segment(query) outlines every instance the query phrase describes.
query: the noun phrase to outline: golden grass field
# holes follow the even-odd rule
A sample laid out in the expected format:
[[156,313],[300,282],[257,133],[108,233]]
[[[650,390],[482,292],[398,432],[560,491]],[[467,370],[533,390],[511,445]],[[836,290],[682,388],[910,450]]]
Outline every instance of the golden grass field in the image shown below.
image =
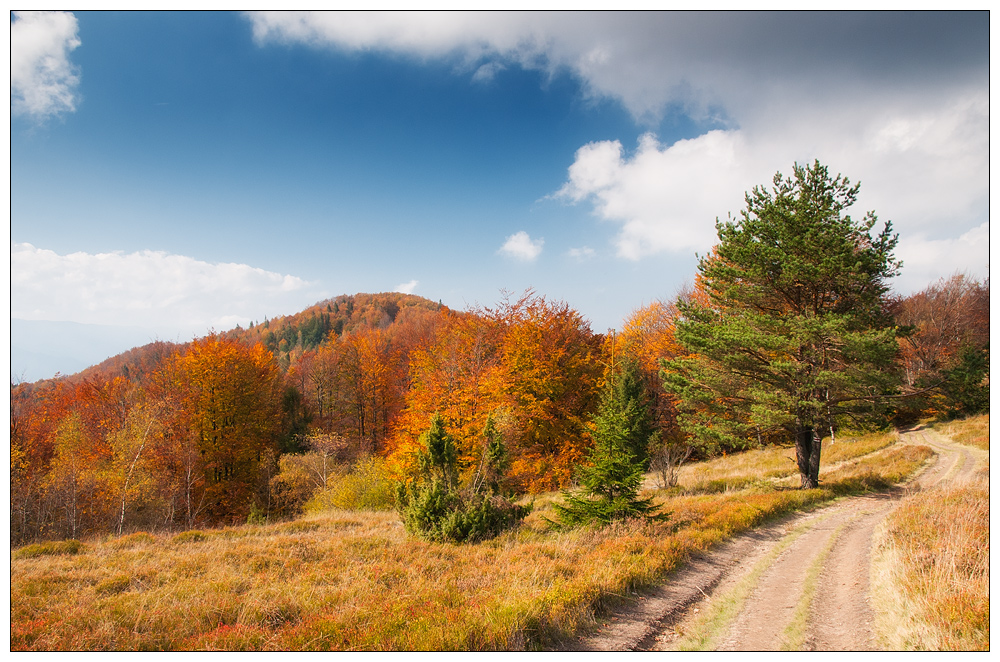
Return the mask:
[[[882,624],[886,647],[895,650],[989,650],[989,462],[977,468],[974,480],[964,485],[935,488],[907,497],[884,523],[880,544],[875,554],[873,580],[881,586]],[[934,426],[942,433],[962,444],[985,450],[989,450],[989,415],[984,415]]]
[[406,534],[395,512],[335,511],[313,514],[291,522],[164,535],[136,533],[119,538],[35,544],[11,551],[11,649],[18,650],[515,650],[552,648],[593,628],[597,615],[637,589],[660,582],[689,555],[790,511],[808,508],[845,494],[888,487],[916,471],[932,453],[927,448],[893,444],[894,435],[839,440],[827,452],[821,489],[795,490],[785,483],[796,474],[794,462],[784,459],[789,449],[751,451],[685,467],[679,488],[651,493],[671,515],[668,523],[622,523],[601,529],[551,530],[544,521],[557,494],[537,498],[534,511],[520,528],[480,544],[458,545],[423,542]]

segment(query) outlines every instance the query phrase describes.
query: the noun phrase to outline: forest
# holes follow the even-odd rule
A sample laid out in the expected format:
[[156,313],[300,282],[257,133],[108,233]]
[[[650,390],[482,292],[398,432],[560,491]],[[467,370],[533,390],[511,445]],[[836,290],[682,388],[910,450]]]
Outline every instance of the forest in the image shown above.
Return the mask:
[[[581,468],[596,461],[607,393],[629,372],[651,427],[636,455],[668,486],[683,461],[772,444],[796,444],[803,485],[813,487],[819,462],[817,438],[845,429],[884,429],[931,417],[949,418],[988,410],[989,282],[958,273],[909,296],[893,295],[886,284],[894,271],[891,228],[873,238],[871,220],[839,222],[858,188],[827,178],[816,192],[813,169],[802,169],[797,180],[777,181],[774,193],[756,189],[741,222],[719,225],[720,244],[701,261],[693,286],[633,310],[616,332],[597,333],[571,305],[534,293],[504,294],[496,305],[459,311],[417,296],[395,293],[341,295],[300,312],[178,344],[157,342],[130,350],[77,374],[11,386],[11,544],[140,531],[160,532],[286,519],[324,503],[392,509],[394,485],[412,483],[419,474],[429,427],[437,419],[447,432],[458,482],[479,481],[494,437],[508,459],[494,489],[514,499],[579,486]],[[800,245],[807,234],[779,213],[787,200],[817,202],[828,205],[817,217],[844,242],[827,237],[825,272],[800,256],[816,254],[815,246]],[[781,257],[758,250],[762,237],[769,237]],[[842,255],[851,262],[847,271],[830,256]]]

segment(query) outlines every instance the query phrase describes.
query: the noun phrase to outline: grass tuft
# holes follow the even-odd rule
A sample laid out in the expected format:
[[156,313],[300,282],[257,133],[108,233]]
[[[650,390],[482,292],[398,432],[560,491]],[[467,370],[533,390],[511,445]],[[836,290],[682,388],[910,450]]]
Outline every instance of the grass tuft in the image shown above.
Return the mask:
[[87,549],[87,545],[78,540],[70,539],[72,540],[54,541],[48,541],[40,543],[31,544],[21,548],[12,551],[12,559],[23,559],[54,555],[74,555],[83,553]]

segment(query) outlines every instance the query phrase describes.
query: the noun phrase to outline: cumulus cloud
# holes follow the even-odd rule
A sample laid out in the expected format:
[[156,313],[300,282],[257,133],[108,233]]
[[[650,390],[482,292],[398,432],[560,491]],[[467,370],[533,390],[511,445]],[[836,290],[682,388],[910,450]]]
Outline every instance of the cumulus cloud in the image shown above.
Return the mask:
[[619,141],[605,141],[589,144],[579,149],[569,172],[569,180],[556,195],[576,202],[589,200],[599,217],[623,225],[617,240],[618,255],[633,260],[661,251],[690,252],[711,246],[714,235],[714,214],[710,211],[736,208],[748,181],[745,148],[740,136],[735,132],[713,131],[695,139],[681,141],[664,148],[651,133],[643,136],[635,153],[627,158]]
[[[749,120],[743,128],[711,131],[695,138],[662,146],[652,134],[643,135],[633,153],[627,155],[620,141],[602,141],[580,147],[568,171],[567,181],[555,196],[576,203],[588,201],[598,217],[622,226],[616,240],[619,256],[634,260],[657,253],[706,252],[716,240],[714,220],[737,214],[745,205],[743,194],[758,185],[769,186],[775,172],[790,174],[793,163],[808,163],[817,158],[831,169],[862,183],[860,198],[851,213],[858,217],[874,209],[882,220],[891,220],[902,237],[945,231],[957,236],[987,221],[988,103],[985,92],[925,105],[918,113],[906,106],[886,106],[876,115],[857,104],[844,103],[838,110],[842,127],[828,110],[829,125],[812,121],[825,111],[814,108],[804,114],[810,120],[788,116],[779,124]],[[942,256],[943,275],[962,267]]]
[[544,239],[540,238],[533,241],[526,231],[520,231],[509,236],[498,251],[499,254],[515,259],[523,261],[533,261],[541,254]]
[[581,261],[589,259],[595,256],[596,252],[590,247],[585,246],[580,248],[571,248],[567,254],[571,257]]
[[406,294],[412,294],[415,290],[419,283],[419,281],[414,279],[408,282],[400,284],[393,291]]
[[184,256],[155,251],[101,253],[95,254],[80,252],[63,255],[25,243],[11,243],[11,318],[58,321],[163,329],[164,334],[185,333],[201,334],[212,328],[222,330],[270,315],[287,313],[315,302],[323,296],[313,284],[291,275],[284,275],[243,264],[227,263],[208,263]]
[[13,113],[41,120],[66,112],[73,112],[76,108],[79,79],[76,68],[69,59],[70,53],[81,44],[78,34],[77,20],[73,14],[66,12],[15,12],[10,26],[11,106]]

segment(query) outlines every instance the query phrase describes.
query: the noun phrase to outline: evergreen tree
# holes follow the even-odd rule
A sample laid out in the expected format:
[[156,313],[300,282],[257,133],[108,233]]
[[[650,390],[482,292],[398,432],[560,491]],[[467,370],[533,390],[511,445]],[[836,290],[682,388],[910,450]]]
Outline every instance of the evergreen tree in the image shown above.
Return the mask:
[[584,490],[576,494],[564,492],[565,503],[553,506],[561,525],[572,526],[594,522],[606,524],[613,520],[640,517],[657,520],[666,520],[667,514],[659,513],[651,498],[639,499],[638,493],[644,479],[646,448],[653,431],[646,397],[634,363],[626,362],[619,375],[613,375],[603,394],[599,409],[594,418],[594,446],[589,458],[589,464],[580,468],[578,476]]
[[397,489],[397,508],[408,532],[429,540],[457,542],[475,541],[492,537],[518,524],[530,511],[530,506],[516,505],[499,493],[499,485],[509,464],[507,452],[490,418],[483,433],[486,441],[481,466],[471,478],[469,486],[462,488],[459,483],[458,450],[453,438],[446,432],[440,415],[434,415],[429,430],[421,437],[426,449],[418,454],[419,478],[411,486],[401,482]]
[[945,415],[951,417],[974,415],[989,410],[989,390],[988,381],[984,384],[989,372],[989,349],[988,344],[982,349],[978,349],[968,343],[960,349],[959,361],[953,368],[941,371],[945,379],[942,388],[945,399]]
[[810,167],[795,166],[793,178],[775,175],[773,191],[758,187],[745,197],[747,205],[738,221],[717,222],[719,241],[712,254],[699,260],[699,285],[707,297],[679,303],[681,314],[676,330],[677,340],[690,352],[687,357],[664,362],[665,387],[679,398],[681,427],[700,441],[734,447],[745,445],[760,432],[772,433],[782,430],[795,438],[802,488],[818,486],[821,441],[815,430],[831,426],[838,415],[880,417],[883,397],[894,392],[898,382],[894,362],[897,351],[896,330],[886,307],[887,280],[897,274],[901,264],[891,254],[898,240],[889,223],[875,237],[870,234],[878,219],[871,211],[859,223],[843,212],[855,202],[859,188],[840,176],[830,178],[827,168],[816,162]]

